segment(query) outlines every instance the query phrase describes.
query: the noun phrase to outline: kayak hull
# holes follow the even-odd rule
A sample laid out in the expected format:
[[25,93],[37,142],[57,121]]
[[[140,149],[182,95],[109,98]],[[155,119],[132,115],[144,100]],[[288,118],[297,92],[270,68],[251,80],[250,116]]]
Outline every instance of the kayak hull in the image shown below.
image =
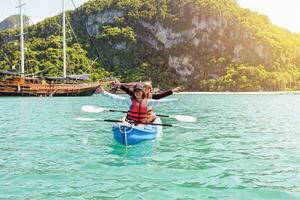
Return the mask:
[[[137,144],[144,141],[148,140],[152,140],[155,139],[161,135],[162,131],[162,127],[161,127],[154,125],[140,125],[136,126],[131,124],[127,122],[122,122],[124,123],[120,123],[114,124],[112,128],[114,139],[121,144],[126,146],[131,145]],[[161,123],[160,119],[159,118],[154,122],[157,123]]]

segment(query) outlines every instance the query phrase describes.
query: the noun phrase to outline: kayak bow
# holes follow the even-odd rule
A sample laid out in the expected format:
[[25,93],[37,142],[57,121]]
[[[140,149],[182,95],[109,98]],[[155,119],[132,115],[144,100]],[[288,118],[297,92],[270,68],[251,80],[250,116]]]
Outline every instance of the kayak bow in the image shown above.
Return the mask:
[[[128,146],[129,145],[133,145],[147,140],[151,140],[155,139],[161,135],[162,131],[162,127],[160,126],[148,124],[146,125],[134,125],[127,122],[120,122],[122,123],[118,123],[114,124],[112,128],[114,139],[121,144]],[[161,122],[160,118],[157,118],[154,123],[161,123]]]

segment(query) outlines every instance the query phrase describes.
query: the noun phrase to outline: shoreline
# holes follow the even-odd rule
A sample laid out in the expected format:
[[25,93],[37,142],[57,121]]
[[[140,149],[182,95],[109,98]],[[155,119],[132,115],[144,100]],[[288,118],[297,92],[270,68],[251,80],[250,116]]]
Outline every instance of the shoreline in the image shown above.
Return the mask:
[[199,92],[193,91],[191,92],[184,92],[174,93],[177,94],[181,94],[186,95],[184,94],[191,95],[195,94],[212,95],[234,95],[238,94],[251,95],[258,95],[275,94],[299,94],[300,96],[300,91],[274,91],[270,92],[266,91],[258,92]]

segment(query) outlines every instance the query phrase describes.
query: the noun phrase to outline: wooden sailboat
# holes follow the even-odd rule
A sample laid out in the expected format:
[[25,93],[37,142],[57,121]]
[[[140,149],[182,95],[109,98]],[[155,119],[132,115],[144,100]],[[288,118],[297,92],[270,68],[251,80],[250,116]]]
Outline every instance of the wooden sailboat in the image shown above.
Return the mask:
[[63,67],[64,77],[33,77],[25,75],[24,49],[23,14],[23,0],[19,0],[20,18],[20,50],[21,48],[20,72],[12,71],[0,71],[0,96],[88,96],[93,95],[95,91],[100,84],[97,82],[88,82],[90,78],[86,75],[79,75],[67,76],[66,46],[65,21],[65,0],[63,0],[63,63]]

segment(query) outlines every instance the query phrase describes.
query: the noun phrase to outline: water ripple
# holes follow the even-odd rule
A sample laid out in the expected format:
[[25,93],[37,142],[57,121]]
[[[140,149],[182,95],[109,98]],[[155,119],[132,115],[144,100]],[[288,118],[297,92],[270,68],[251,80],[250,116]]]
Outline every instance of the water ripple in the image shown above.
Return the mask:
[[112,138],[111,124],[102,122],[86,122],[74,121],[76,117],[118,119],[123,115],[116,113],[86,114],[79,109],[84,105],[93,105],[116,109],[124,109],[104,98],[99,97],[79,98],[0,98],[0,105],[0,187],[0,199],[186,199],[284,199],[300,199],[300,131],[300,103],[296,95],[180,95],[181,102],[175,106],[160,107],[155,110],[163,114],[183,114],[197,117],[197,122],[189,124],[175,121],[175,119],[164,119],[164,123],[173,123],[179,127],[164,128],[164,135],[160,140],[146,142],[127,148],[116,143]]

